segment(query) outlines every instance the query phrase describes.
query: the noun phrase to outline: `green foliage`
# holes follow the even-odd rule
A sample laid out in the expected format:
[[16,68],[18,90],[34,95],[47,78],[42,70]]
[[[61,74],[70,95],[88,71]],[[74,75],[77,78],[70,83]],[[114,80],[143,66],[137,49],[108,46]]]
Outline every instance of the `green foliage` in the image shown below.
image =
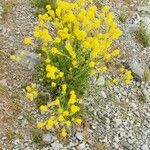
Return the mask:
[[46,95],[39,94],[35,101],[38,108],[39,107],[42,105],[46,105],[49,99],[50,98]]
[[146,96],[142,93],[138,95],[139,102],[140,101],[145,103],[146,101]]
[[58,0],[31,0],[31,2],[36,8],[37,6],[36,12],[35,10],[35,15],[38,16],[40,14],[44,14],[46,11],[46,5],[52,5],[50,6],[54,9],[56,9],[57,5],[56,7],[56,1]]
[[32,0],[32,4],[37,7],[41,8],[45,8],[45,6],[49,4],[51,0]]
[[126,19],[126,18],[125,14],[121,13],[123,14],[120,14],[119,19],[122,23],[125,23]]
[[[71,68],[72,64],[71,60],[69,58],[65,58],[65,56],[59,57],[55,57],[52,55],[49,56],[52,61],[54,66],[55,66],[65,73],[65,80],[64,82],[68,85],[68,89],[73,90],[75,90],[78,96],[80,96],[84,94],[84,92],[86,89],[88,85],[89,75],[89,70],[87,65],[82,62],[81,63],[78,67],[79,68]],[[58,81],[59,83],[57,84],[61,84],[62,81]]]
[[37,129],[35,130],[33,130],[32,133],[32,138],[33,142],[37,144],[39,147],[43,147],[44,143],[44,142],[42,138],[42,131]]
[[12,10],[15,4],[13,1],[11,2],[4,2],[2,5],[3,10],[2,14],[2,18],[5,19],[6,19],[6,17]]
[[137,31],[135,33],[137,40],[145,47],[146,47],[150,46],[150,33],[148,33],[146,29],[142,26],[140,27],[139,27]]

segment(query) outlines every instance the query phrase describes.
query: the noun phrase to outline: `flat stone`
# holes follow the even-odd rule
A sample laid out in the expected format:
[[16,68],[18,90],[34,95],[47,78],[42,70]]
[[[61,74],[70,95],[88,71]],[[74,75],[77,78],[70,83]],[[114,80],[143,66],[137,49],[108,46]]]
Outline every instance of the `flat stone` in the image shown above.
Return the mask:
[[138,9],[136,10],[140,11],[144,11],[150,13],[150,6],[140,6],[136,8]]
[[141,81],[142,80],[143,82],[144,78],[144,71],[143,66],[139,63],[135,61],[134,61],[129,64],[129,65],[131,69],[134,74],[134,76],[136,79]]
[[103,98],[107,98],[107,96],[105,92],[103,91],[101,91],[101,94]]
[[54,150],[61,150],[63,148],[62,144],[61,144],[57,141],[55,141],[55,142],[51,144],[51,145],[53,149]]
[[8,138],[6,137],[2,137],[2,140],[6,140]]
[[6,79],[2,79],[1,81],[0,79],[0,85],[7,87],[5,86],[7,86],[7,82]]
[[22,120],[23,118],[22,114],[21,116],[18,117],[18,120]]
[[85,148],[85,143],[82,143],[78,146],[79,150],[84,150]]
[[[38,55],[38,54],[27,51],[26,52],[25,50],[24,55],[22,58],[19,62],[21,65],[28,67],[28,69],[34,69],[35,65],[39,62],[41,61],[41,60]],[[17,51],[16,56],[20,56],[20,52],[18,52]]]
[[141,150],[149,150],[149,148],[147,144],[143,144],[145,145],[142,145]]
[[114,120],[115,122],[116,127],[120,126],[122,122],[122,120],[120,119],[116,119]]
[[81,142],[83,139],[83,134],[81,132],[77,132],[76,134],[77,140],[78,138]]
[[47,134],[43,134],[43,138],[42,136],[43,141],[47,144],[49,144],[53,142],[57,139],[56,137],[49,133]]

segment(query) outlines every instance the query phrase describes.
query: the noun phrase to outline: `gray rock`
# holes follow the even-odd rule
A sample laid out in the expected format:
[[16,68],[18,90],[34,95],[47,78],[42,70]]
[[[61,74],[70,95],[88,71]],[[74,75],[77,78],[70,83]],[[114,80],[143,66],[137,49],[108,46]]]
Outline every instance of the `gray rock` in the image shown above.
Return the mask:
[[116,128],[117,127],[121,125],[122,121],[121,119],[114,119],[115,123]]
[[[27,68],[29,69],[34,69],[35,65],[39,62],[41,61],[41,60],[38,55],[38,54],[27,51],[26,52],[25,50],[24,55],[20,61],[19,62],[21,65],[29,67]],[[20,52],[17,52],[16,56],[20,56]]]
[[143,25],[147,31],[148,32],[150,33],[150,15],[148,16],[142,17],[142,21]]
[[42,136],[43,141],[47,144],[49,144],[53,142],[57,139],[56,137],[49,133],[47,134],[43,134],[43,138]]
[[114,138],[115,143],[119,143],[120,139],[119,141],[119,138],[117,134]]
[[143,93],[148,101],[149,99],[150,101],[150,92],[148,90],[144,89],[143,88]]
[[0,79],[0,85],[7,87],[5,86],[7,86],[7,82],[6,79],[2,79],[1,81]]
[[101,91],[101,94],[103,98],[107,98],[107,96],[105,92],[103,91]]
[[72,143],[71,141],[67,146],[68,149],[71,149],[74,145],[73,141]]
[[43,147],[43,149],[41,150],[49,150],[49,147]]
[[81,142],[83,139],[83,134],[81,132],[77,132],[76,134],[77,140],[78,138]]
[[22,120],[23,118],[23,116],[21,114],[18,118],[18,120]]
[[6,137],[2,137],[2,140],[6,140],[8,138]]
[[138,11],[142,11],[150,13],[150,6],[141,6],[137,7],[137,9]]
[[147,144],[143,144],[145,145],[142,145],[141,150],[149,150],[149,148]]
[[133,33],[138,30],[138,28],[141,26],[138,24],[129,24],[127,25],[126,26],[126,32],[129,33]]
[[55,141],[55,142],[51,144],[51,145],[53,149],[54,150],[61,150],[63,148],[62,144],[61,144],[57,141]]
[[26,147],[25,150],[33,150],[29,147]]
[[136,79],[141,81],[142,80],[143,82],[144,78],[144,71],[143,66],[139,63],[135,61],[132,61],[129,65],[132,71],[133,72]]
[[123,144],[123,148],[125,148],[125,150],[129,150],[132,149],[130,144],[128,142],[124,142]]
[[84,150],[85,148],[85,143],[82,143],[78,146],[79,150]]

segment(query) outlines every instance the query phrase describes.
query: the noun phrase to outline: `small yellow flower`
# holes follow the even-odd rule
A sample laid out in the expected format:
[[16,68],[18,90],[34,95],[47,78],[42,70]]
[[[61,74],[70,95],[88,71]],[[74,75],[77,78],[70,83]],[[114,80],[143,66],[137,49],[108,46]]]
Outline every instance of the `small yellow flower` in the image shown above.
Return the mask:
[[46,63],[50,63],[51,62],[50,59],[46,59],[45,61]]
[[56,120],[54,120],[54,125],[58,125],[59,122]]
[[34,89],[38,86],[36,84],[31,84],[32,89]]
[[34,98],[36,98],[38,96],[38,92],[37,91],[33,91],[32,93]]
[[29,93],[30,92],[32,91],[32,88],[29,86],[27,86],[26,89]]
[[121,51],[119,49],[117,49],[115,50],[110,54],[114,57],[119,55]]
[[55,37],[55,43],[60,43],[61,41],[61,39],[57,37],[56,39]]
[[73,59],[72,64],[76,69],[78,65],[78,64],[76,60],[74,60]]
[[124,72],[125,70],[124,66],[123,66],[120,68],[120,72]]
[[79,99],[79,104],[83,104],[83,99]]
[[99,67],[99,71],[103,73],[107,71],[107,67],[105,66],[100,68]]
[[46,5],[46,9],[49,10],[51,10],[51,5]]
[[10,58],[10,59],[15,60],[16,60],[16,56],[15,55],[11,55]]
[[76,112],[80,111],[80,107],[75,105],[72,105],[71,108],[71,114],[75,114]]
[[37,126],[39,129],[44,127],[45,125],[45,123],[43,122],[39,122],[38,121]]
[[66,93],[67,87],[66,83],[65,85],[64,83],[62,86],[62,90],[65,94]]
[[69,114],[69,112],[68,111],[64,111],[63,114],[63,116],[68,116]]
[[112,81],[114,84],[118,84],[118,80],[117,79],[113,79]]
[[64,127],[61,132],[61,136],[65,138],[67,135],[66,129]]
[[65,123],[67,126],[71,126],[71,122],[70,121],[66,121]]
[[105,5],[102,9],[103,12],[106,13],[108,12],[110,8],[109,7],[108,5]]
[[64,119],[63,115],[59,115],[61,116],[58,116],[58,121],[63,122],[64,120]]
[[26,93],[26,97],[30,100],[32,101],[34,99],[34,95],[31,93]]
[[60,100],[57,98],[54,102],[55,105],[60,105]]
[[52,124],[47,124],[46,127],[47,130],[51,130],[53,126]]
[[63,109],[62,108],[58,108],[58,113],[62,113],[63,111]]
[[93,68],[95,66],[95,62],[91,61],[89,64],[89,67]]
[[111,54],[107,53],[104,57],[104,59],[109,60],[111,59]]
[[93,69],[89,72],[93,75],[97,74],[96,73],[96,70],[94,69]]
[[132,80],[125,80],[126,85],[127,84],[131,84],[132,82]]
[[82,122],[83,121],[79,118],[75,118],[74,120],[76,123],[80,125]]
[[28,45],[32,45],[33,43],[30,37],[26,37],[24,40],[24,43]]
[[58,54],[59,52],[57,48],[53,47],[51,50],[52,54]]
[[60,71],[59,76],[61,79],[64,75],[64,73],[62,72],[61,73]]
[[22,51],[21,50],[20,56],[23,57],[25,53]]
[[54,82],[52,82],[51,85],[52,87],[56,87],[56,83]]
[[43,105],[41,105],[40,108],[41,111],[44,112],[48,112],[49,111],[47,106]]

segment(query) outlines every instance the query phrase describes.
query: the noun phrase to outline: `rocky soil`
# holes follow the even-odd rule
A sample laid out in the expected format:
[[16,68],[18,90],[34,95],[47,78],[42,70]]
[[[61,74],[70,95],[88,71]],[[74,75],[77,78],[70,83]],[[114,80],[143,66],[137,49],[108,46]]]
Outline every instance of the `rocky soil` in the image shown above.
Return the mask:
[[[24,36],[31,36],[32,30],[37,18],[34,15],[35,8],[30,4],[28,0],[10,0],[6,2],[13,4],[9,13],[5,17],[2,15],[4,10],[4,4],[6,1],[0,0],[0,80],[0,149],[5,150],[85,150],[150,150],[150,84],[149,80],[150,58],[150,47],[144,48],[136,39],[135,32],[141,24],[145,26],[147,32],[150,32],[150,1],[126,0],[111,0],[95,1],[96,5],[100,2],[109,4],[112,10],[115,14],[120,26],[124,32],[124,35],[116,42],[123,51],[124,58],[121,62],[127,62],[126,65],[131,68],[135,75],[134,82],[129,86],[121,84],[110,87],[107,84],[103,76],[96,80],[91,78],[91,85],[85,97],[85,106],[88,110],[85,118],[84,125],[76,131],[72,131],[72,134],[65,140],[60,139],[51,133],[43,132],[36,129],[36,122],[41,119],[41,115],[33,102],[27,101],[24,97],[24,88],[26,84],[33,81],[32,69],[38,56],[34,53],[32,48],[26,47],[23,43]],[[23,50],[25,53],[25,59],[32,61],[28,64],[23,63],[19,64],[14,62],[9,58],[11,54],[18,53]],[[120,22],[120,16],[125,14],[125,20]],[[147,73],[145,78],[145,72]]]

